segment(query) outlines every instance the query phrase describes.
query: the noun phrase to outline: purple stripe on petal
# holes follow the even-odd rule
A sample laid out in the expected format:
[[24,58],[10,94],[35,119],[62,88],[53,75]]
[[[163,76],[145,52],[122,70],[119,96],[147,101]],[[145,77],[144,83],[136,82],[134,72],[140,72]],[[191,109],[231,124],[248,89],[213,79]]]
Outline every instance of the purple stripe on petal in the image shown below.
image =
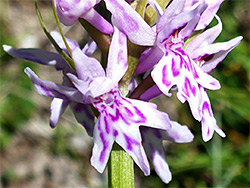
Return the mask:
[[107,116],[104,117],[105,129],[108,135],[110,133],[110,129],[109,122],[107,120]]
[[163,67],[162,72],[162,76],[163,74],[162,79],[163,84],[167,86],[168,88],[171,84],[171,82],[172,81],[168,80],[167,75],[167,66],[166,63]]
[[[180,68],[176,65],[178,62],[175,63],[175,61],[173,57],[172,60],[172,72],[174,77],[178,76],[180,72]],[[180,59],[182,59],[181,57]]]
[[202,108],[202,112],[204,115],[205,110],[208,112],[210,117],[212,117],[212,115],[209,104],[206,100],[203,104]]
[[123,108],[125,109],[129,117],[133,117],[135,115],[131,112],[132,111],[127,108],[127,107]]
[[129,137],[128,135],[124,134],[123,134],[127,144],[127,149],[131,151],[133,148],[132,144],[133,145],[140,145],[138,144],[140,143],[135,140]]
[[105,139],[104,133],[102,132],[101,131],[100,136],[101,140],[103,144],[103,150],[101,151],[100,158],[99,159],[101,163],[103,163],[105,158],[106,152],[106,151],[108,148],[109,142],[106,140]]
[[191,91],[194,97],[196,94],[196,90],[195,86],[192,86],[189,79],[186,77],[185,80],[183,91],[189,98],[190,96],[189,92],[191,89]]
[[135,112],[141,119],[134,122],[137,123],[145,123],[147,118],[143,115],[143,114],[138,108],[134,106]]

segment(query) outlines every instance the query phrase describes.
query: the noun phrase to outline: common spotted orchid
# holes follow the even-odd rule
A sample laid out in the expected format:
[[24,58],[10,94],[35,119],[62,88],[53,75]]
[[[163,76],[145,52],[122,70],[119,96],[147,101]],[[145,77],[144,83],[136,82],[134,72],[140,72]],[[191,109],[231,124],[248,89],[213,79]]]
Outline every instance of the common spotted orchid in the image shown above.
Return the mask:
[[92,165],[100,172],[103,172],[107,162],[114,142],[118,143],[133,159],[137,165],[141,168],[145,175],[149,175],[150,171],[149,164],[144,150],[141,143],[142,141],[141,135],[139,130],[139,126],[143,126],[165,130],[170,129],[171,125],[167,114],[164,113],[157,110],[154,104],[124,97],[122,97],[118,88],[118,83],[127,69],[127,40],[125,35],[117,29],[115,29],[109,52],[106,74],[98,61],[93,58],[88,57],[78,49],[73,50],[73,56],[76,66],[77,77],[71,74],[67,74],[77,89],[81,92],[83,96],[89,100],[94,107],[98,110],[100,114],[94,128],[94,146],[91,161]]
[[[219,82],[208,74],[220,61],[222,61],[231,50],[238,45],[242,38],[243,37],[238,37],[227,42],[223,43],[212,44],[221,31],[221,23],[218,17],[219,24],[198,36],[185,47],[184,42],[194,31],[202,15],[208,6],[203,3],[196,3],[191,10],[183,11],[185,1],[181,0],[174,0],[161,16],[156,26],[157,37],[156,39],[155,46],[150,49],[141,57],[141,61],[137,68],[137,74],[142,73],[152,68],[151,76],[159,89],[158,90],[153,87],[149,92],[163,93],[168,96],[171,96],[170,89],[174,87],[178,88],[177,97],[183,103],[188,100],[190,108],[195,119],[202,122],[202,132],[203,140],[206,141],[211,140],[214,130],[224,138],[225,135],[216,124],[216,122],[213,116],[209,100],[205,90],[208,89],[215,90],[220,88]],[[210,70],[204,71],[205,67],[210,67]],[[148,94],[145,96],[153,96]]]

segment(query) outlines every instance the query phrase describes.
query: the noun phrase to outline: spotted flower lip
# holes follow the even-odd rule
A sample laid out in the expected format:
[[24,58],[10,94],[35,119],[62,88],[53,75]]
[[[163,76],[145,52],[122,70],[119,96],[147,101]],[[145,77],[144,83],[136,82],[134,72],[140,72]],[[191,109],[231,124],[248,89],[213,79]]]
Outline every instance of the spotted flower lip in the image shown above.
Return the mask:
[[164,113],[157,110],[157,106],[151,103],[122,97],[118,88],[118,83],[124,74],[128,67],[127,56],[127,42],[126,35],[115,27],[114,33],[109,51],[107,68],[105,73],[99,62],[93,58],[88,57],[77,48],[72,53],[76,66],[77,75],[67,74],[72,82],[85,98],[89,99],[94,107],[98,110],[100,114],[94,128],[94,145],[91,159],[91,163],[99,172],[103,172],[108,160],[114,142],[118,143],[133,159],[137,165],[141,168],[145,175],[149,175],[150,171],[149,165],[146,154],[142,145],[142,140],[139,128],[141,126],[149,127],[164,130],[168,130],[171,126],[170,121],[167,114]]
[[[219,128],[213,115],[210,102],[205,89],[216,90],[220,88],[219,82],[208,74],[206,74],[216,67],[226,56],[230,51],[240,43],[242,37],[237,37],[227,42],[212,44],[219,34],[220,34],[222,25],[218,16],[215,16],[219,22],[217,26],[207,30],[193,40],[184,48],[184,40],[190,36],[196,28],[208,7],[203,1],[196,2],[189,10],[183,10],[185,4],[185,0],[176,0],[171,3],[160,17],[156,25],[156,29],[157,35],[155,45],[149,49],[143,54],[136,71],[137,74],[142,73],[152,68],[151,76],[157,86],[156,91],[155,89],[150,89],[140,96],[144,100],[149,100],[151,96],[155,96],[163,93],[168,96],[171,96],[170,89],[174,87],[178,88],[177,95],[178,98],[183,104],[186,100],[189,104],[192,114],[196,120],[201,121],[202,127],[202,136],[204,141],[209,141],[212,137],[215,130],[220,136],[225,137],[225,135]],[[163,11],[158,11],[156,12],[160,13]]]
[[78,19],[79,18],[83,18],[95,27],[102,32],[106,34],[112,34],[114,30],[113,29],[112,25],[101,16],[94,8],[94,6],[100,2],[100,0],[55,0],[55,5],[59,20],[66,26],[70,26],[76,23]]

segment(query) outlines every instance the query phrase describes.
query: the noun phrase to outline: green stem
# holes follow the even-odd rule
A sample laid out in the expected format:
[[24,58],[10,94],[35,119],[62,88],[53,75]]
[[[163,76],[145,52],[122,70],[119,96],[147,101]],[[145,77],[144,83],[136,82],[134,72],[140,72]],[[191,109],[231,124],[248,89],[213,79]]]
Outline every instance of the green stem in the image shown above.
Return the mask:
[[68,52],[70,56],[71,57],[72,57],[72,53],[66,40],[63,34],[62,30],[60,26],[59,20],[56,12],[56,9],[54,0],[52,0],[53,13],[56,21],[57,26],[64,42]]
[[124,151],[121,147],[116,144],[114,144],[110,157],[108,165],[108,187],[111,188],[134,188],[134,172],[133,161],[129,154]]
[[37,0],[34,0],[35,4],[36,12],[37,15],[41,26],[44,31],[44,32],[50,41],[54,46],[57,51],[62,57],[69,66],[74,70],[75,70],[75,65],[73,59],[70,58],[59,46],[54,39],[50,34],[44,23],[40,12],[37,4]]

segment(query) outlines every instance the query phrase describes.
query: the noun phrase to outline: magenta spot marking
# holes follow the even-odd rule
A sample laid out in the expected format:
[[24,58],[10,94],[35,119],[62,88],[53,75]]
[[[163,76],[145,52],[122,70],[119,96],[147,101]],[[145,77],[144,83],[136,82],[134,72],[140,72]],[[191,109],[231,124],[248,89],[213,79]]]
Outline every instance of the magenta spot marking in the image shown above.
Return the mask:
[[185,79],[183,91],[188,97],[190,97],[189,92],[190,89],[193,95],[194,97],[196,93],[196,89],[195,86],[192,86],[189,79],[186,77]]
[[113,132],[113,136],[117,137],[119,133],[117,132],[119,131],[115,130]]
[[210,107],[208,102],[206,101],[203,103],[202,110],[203,115],[206,109],[207,113],[208,112],[210,117],[212,117],[212,115]]
[[108,121],[107,120],[107,116],[104,116],[104,119],[105,129],[108,135],[110,132],[110,126]]
[[175,62],[174,58],[172,58],[172,73],[174,77],[177,77],[180,73],[180,69],[176,64],[180,62]]
[[128,116],[133,117],[134,115],[131,110],[130,110],[126,107],[124,108],[126,112],[128,115]]
[[103,163],[105,159],[106,151],[108,149],[109,143],[106,139],[105,141],[105,137],[103,131],[102,133],[101,131],[100,136],[103,146],[103,150],[101,151],[100,158],[99,159],[101,163]]
[[78,2],[79,4],[81,0],[74,0],[74,2],[78,4]]
[[194,69],[194,76],[197,80],[199,78],[198,74],[195,68]]
[[207,136],[209,136],[210,132],[210,130],[208,126]]
[[112,114],[109,114],[109,116],[110,116],[112,121],[115,122],[119,119],[120,114],[118,109],[116,109],[116,112],[114,117]]
[[213,82],[208,83],[213,86],[216,86],[217,84]]
[[134,122],[137,123],[145,123],[146,122],[146,118],[140,110],[135,106],[134,105],[135,112],[141,119]]
[[123,134],[127,144],[127,149],[131,151],[133,150],[133,145],[137,145],[135,146],[139,145],[139,141],[138,143],[135,139],[130,138],[128,135],[124,134]]
[[167,75],[167,67],[166,63],[163,67],[162,72],[162,80],[163,84],[167,86],[168,88],[171,84],[171,81],[168,80]]

